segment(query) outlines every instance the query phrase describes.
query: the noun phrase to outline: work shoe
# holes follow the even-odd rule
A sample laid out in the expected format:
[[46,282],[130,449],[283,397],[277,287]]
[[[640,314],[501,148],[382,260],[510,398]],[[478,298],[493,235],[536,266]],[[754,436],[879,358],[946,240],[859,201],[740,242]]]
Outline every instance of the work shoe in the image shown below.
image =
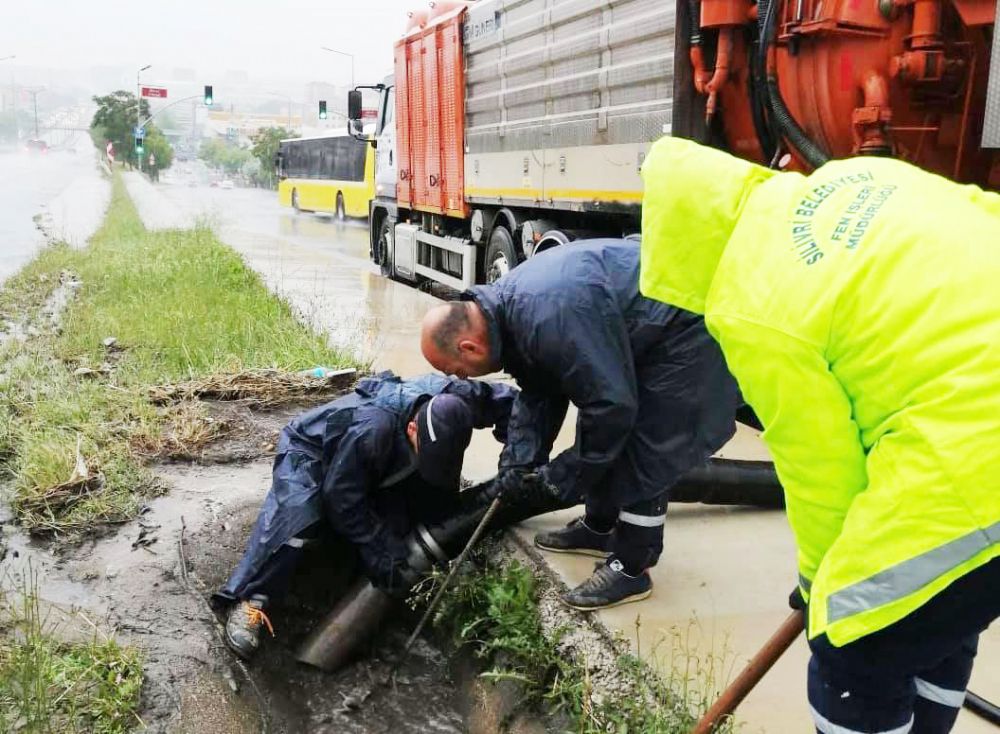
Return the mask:
[[610,530],[602,533],[593,530],[586,525],[584,517],[578,517],[567,524],[565,528],[556,531],[539,533],[535,536],[534,543],[540,549],[553,552],[570,553],[606,558],[610,555],[610,549],[614,531]]
[[269,632],[274,635],[273,628],[269,619],[263,609],[263,601],[256,597],[236,603],[230,610],[225,627],[225,636],[228,647],[241,658],[248,660],[252,657],[259,647],[259,638],[261,626],[266,626]]
[[582,611],[590,611],[607,608],[648,598],[652,591],[652,582],[647,571],[635,576],[630,576],[624,572],[623,564],[615,557],[607,562],[596,565],[593,575],[577,587],[560,596],[563,603],[572,608]]

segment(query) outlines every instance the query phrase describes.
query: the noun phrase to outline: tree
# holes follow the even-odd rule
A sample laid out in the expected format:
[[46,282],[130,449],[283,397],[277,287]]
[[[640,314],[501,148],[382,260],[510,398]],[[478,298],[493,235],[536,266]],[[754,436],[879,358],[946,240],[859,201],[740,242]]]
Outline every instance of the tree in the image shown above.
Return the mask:
[[148,160],[151,155],[155,157],[157,171],[163,171],[170,167],[173,161],[174,153],[172,147],[160,130],[151,124],[146,125],[147,132],[145,143],[145,154]]
[[[102,150],[109,139],[115,144],[116,159],[125,161],[132,165],[137,164],[133,132],[136,122],[136,95],[123,89],[104,96],[94,96],[93,101],[98,106],[90,126],[91,136],[95,145]],[[163,170],[169,167],[173,159],[173,151],[167,140],[151,121],[144,125],[146,135],[144,155],[155,154],[158,169]],[[140,99],[139,116],[142,122],[150,116],[149,102],[145,99]]]
[[267,181],[269,186],[273,186],[274,176],[274,160],[279,148],[279,144],[282,139],[295,138],[300,137],[297,133],[284,127],[269,127],[258,130],[251,138],[252,144],[251,151],[253,155],[259,162],[260,166],[258,175],[263,180]]
[[[98,109],[95,113],[90,126],[95,145],[102,150],[109,139],[114,143],[117,159],[125,161],[132,165],[136,165],[136,155],[134,147],[133,129],[136,125],[136,95],[123,89],[104,96],[96,96],[92,98]],[[139,116],[142,121],[149,116],[149,105],[147,100],[141,98]]]
[[218,139],[210,139],[203,143],[199,152],[199,158],[203,159],[207,164],[214,168],[220,168],[228,174],[235,174],[253,156],[249,150]]

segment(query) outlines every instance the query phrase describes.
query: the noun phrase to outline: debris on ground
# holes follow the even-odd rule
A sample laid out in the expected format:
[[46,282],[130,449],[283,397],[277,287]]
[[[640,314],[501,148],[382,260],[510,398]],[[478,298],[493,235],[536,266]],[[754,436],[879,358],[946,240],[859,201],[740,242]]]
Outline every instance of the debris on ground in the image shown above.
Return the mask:
[[[78,436],[74,469],[70,477],[65,481],[55,485],[40,493],[19,498],[18,509],[23,514],[47,517],[64,512],[78,502],[101,492],[104,486],[105,479],[96,460],[84,458],[81,452],[81,441]],[[38,524],[45,525],[41,520]]]
[[273,369],[258,369],[232,373],[220,373],[205,378],[174,384],[155,386],[148,391],[153,404],[163,405],[192,399],[228,401],[237,401],[251,408],[261,409],[322,396],[339,394],[357,379],[357,370],[352,368],[330,372],[322,377]]

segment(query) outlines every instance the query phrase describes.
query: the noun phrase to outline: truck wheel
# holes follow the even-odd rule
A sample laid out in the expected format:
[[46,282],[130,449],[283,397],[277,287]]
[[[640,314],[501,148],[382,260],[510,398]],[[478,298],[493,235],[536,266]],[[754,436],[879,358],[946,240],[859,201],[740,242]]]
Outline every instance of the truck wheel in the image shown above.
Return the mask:
[[298,194],[297,189],[293,189],[291,196],[291,204],[293,208],[297,213],[301,211],[299,203],[299,198]]
[[344,202],[343,196],[341,192],[338,192],[336,202],[336,213],[335,215],[338,221],[344,221],[346,217]]
[[494,283],[519,264],[521,259],[518,254],[509,231],[504,226],[496,226],[491,233],[484,266],[484,279],[487,284]]
[[392,246],[392,224],[389,216],[384,216],[380,222],[376,244],[375,261],[379,266],[382,275],[388,277],[392,277],[392,258],[391,254]]

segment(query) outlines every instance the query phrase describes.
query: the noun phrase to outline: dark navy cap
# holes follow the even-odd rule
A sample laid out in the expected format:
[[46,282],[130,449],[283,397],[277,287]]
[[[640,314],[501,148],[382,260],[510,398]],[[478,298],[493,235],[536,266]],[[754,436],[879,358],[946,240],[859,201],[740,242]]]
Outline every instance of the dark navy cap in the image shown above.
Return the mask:
[[465,450],[471,441],[473,422],[471,411],[463,399],[449,394],[437,394],[426,403],[417,413],[418,435],[417,464],[419,473],[424,480],[436,486],[447,489],[458,489]]

